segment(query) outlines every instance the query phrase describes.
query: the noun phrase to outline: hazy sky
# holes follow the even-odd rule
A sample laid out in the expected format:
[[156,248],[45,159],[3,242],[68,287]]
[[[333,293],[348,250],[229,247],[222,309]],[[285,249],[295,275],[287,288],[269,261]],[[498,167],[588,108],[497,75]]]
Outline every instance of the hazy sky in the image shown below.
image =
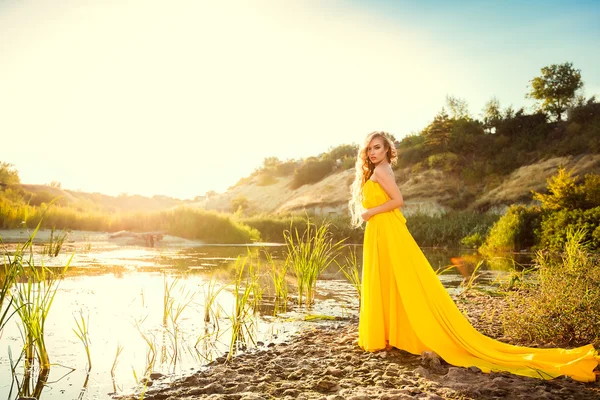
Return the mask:
[[474,115],[479,115],[484,103],[495,95],[503,106],[530,107],[532,102],[524,98],[529,82],[546,65],[569,61],[582,71],[587,95],[600,94],[600,1],[331,1],[73,0],[0,0],[0,161],[13,163],[25,184],[61,181],[63,188],[110,194],[162,194],[187,199],[210,190],[223,191],[262,164],[264,157],[295,158],[316,155],[342,143],[358,143],[372,130],[386,130],[400,138],[425,127],[443,106],[447,93],[467,100]]

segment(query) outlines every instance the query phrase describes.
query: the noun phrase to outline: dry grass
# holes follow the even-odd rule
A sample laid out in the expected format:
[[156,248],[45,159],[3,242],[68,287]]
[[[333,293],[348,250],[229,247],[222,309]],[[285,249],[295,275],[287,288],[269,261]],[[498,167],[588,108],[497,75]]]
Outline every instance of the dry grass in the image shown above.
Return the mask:
[[578,156],[557,157],[538,162],[534,164],[524,166],[514,171],[496,188],[485,193],[473,203],[474,208],[503,204],[509,204],[517,202],[529,202],[531,198],[531,191],[545,192],[548,178],[556,173],[559,166],[564,165],[568,170],[573,169],[575,175],[579,175],[592,172],[600,173],[600,155],[596,154],[589,154],[591,155]]

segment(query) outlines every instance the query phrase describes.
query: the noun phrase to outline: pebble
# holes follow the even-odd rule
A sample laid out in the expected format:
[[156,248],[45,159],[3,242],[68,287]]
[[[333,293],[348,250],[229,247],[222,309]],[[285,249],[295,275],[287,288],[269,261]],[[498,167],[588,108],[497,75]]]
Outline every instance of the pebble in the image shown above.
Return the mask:
[[[300,334],[289,344],[267,345],[262,347],[269,350],[250,353],[237,357],[227,364],[217,362],[193,375],[171,383],[169,387],[158,385],[149,388],[143,397],[147,400],[174,400],[179,398],[237,400],[277,399],[336,400],[398,400],[419,399],[430,400],[453,399],[526,399],[535,398],[551,400],[573,399],[582,400],[600,399],[600,383],[586,384],[563,378],[555,379],[549,382],[502,373],[485,374],[477,367],[464,368],[448,365],[434,353],[417,356],[395,349],[373,353],[364,352],[357,345],[357,320],[350,320],[336,329],[323,325]],[[116,396],[123,400],[132,400],[140,398],[135,396]],[[157,375],[151,379],[161,379]]]

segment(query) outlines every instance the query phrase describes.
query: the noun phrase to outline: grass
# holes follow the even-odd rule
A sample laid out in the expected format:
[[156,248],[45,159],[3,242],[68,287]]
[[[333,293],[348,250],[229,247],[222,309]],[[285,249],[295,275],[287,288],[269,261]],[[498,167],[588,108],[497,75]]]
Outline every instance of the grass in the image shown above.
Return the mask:
[[18,272],[20,282],[15,285],[13,306],[20,319],[25,350],[25,364],[26,368],[32,367],[36,357],[42,371],[49,370],[50,363],[45,340],[45,324],[60,282],[72,259],[72,255],[62,271],[57,272],[53,271],[43,266],[39,267],[34,266],[32,246],[33,238],[37,232],[37,228],[25,244],[18,247],[13,257],[7,256],[8,261]]
[[54,257],[58,256],[63,246],[63,245],[70,232],[64,231],[60,233],[55,236],[55,229],[56,228],[52,227],[49,240],[44,246],[42,252],[43,255],[49,255]]
[[314,301],[314,296],[317,280],[321,273],[333,262],[340,252],[343,245],[344,239],[334,242],[329,232],[329,225],[327,222],[318,226],[307,221],[306,228],[301,235],[298,230],[292,226],[284,233],[287,252],[287,256],[286,261],[296,275],[296,283],[298,291],[298,305],[310,306]]
[[361,283],[361,279],[359,271],[360,269],[360,264],[358,261],[356,253],[356,248],[352,247],[348,254],[344,256],[344,263],[338,263],[336,259],[336,262],[339,269],[347,280],[353,286],[357,293],[358,299],[359,305],[361,301],[362,288]]
[[216,300],[221,291],[227,287],[227,285],[223,285],[217,288],[217,280],[213,274],[205,285],[203,289],[204,289],[204,320],[205,324],[211,323],[213,320],[215,325],[218,325],[218,318],[217,311],[215,307]]
[[121,354],[124,349],[122,345],[118,344],[113,362],[110,372],[113,385],[113,391],[116,395],[117,389],[115,376],[115,372],[118,362],[119,358]]
[[254,343],[253,332],[254,324],[252,320],[256,308],[251,307],[252,297],[257,298],[257,292],[261,289],[257,287],[259,270],[252,262],[252,257],[238,257],[235,266],[235,275],[233,284],[234,288],[234,308],[233,313],[230,317],[231,323],[231,334],[230,349],[226,360],[230,361],[235,353],[238,349],[240,344],[244,345],[248,341]]
[[249,243],[260,239],[260,233],[255,229],[236,220],[232,215],[199,209],[180,207],[168,210],[145,212],[124,212],[114,213],[90,211],[83,211],[64,206],[50,205],[35,206],[24,204],[16,204],[7,201],[0,196],[0,229],[16,229],[24,225],[67,230],[76,230],[114,232],[124,230],[137,232],[150,231],[167,231],[168,234],[189,239],[198,239],[210,243]]
[[527,342],[537,342],[552,343],[556,345],[578,346],[590,343],[596,346],[600,346],[600,271],[598,267],[600,258],[597,252],[591,252],[583,240],[586,233],[582,230],[568,230],[567,239],[562,251],[538,251],[536,258],[537,269],[527,281],[523,281],[509,292],[507,297],[510,307],[509,311],[503,316],[503,323],[506,334]]
[[[11,262],[7,249],[4,249],[3,256],[3,271],[0,271],[0,336],[3,330],[3,329],[8,322],[17,311],[11,307],[14,300],[11,294],[11,290],[17,280],[18,274],[18,264]],[[1,239],[0,244],[2,244]]]
[[499,215],[490,213],[482,213],[474,211],[451,211],[447,213],[439,215],[416,214],[407,216],[407,225],[416,242],[421,246],[432,247],[452,247],[456,248],[463,247],[462,239],[478,234],[484,238],[492,226],[500,217]]
[[79,309],[78,315],[74,316],[76,324],[76,328],[73,328],[73,331],[82,343],[84,346],[88,362],[88,374],[90,370],[91,372],[92,365],[90,349],[91,340],[89,334],[88,328],[89,324],[89,311],[86,319],[82,309]]
[[275,295],[274,313],[276,315],[282,312],[287,312],[288,296],[288,286],[286,278],[288,269],[288,263],[286,262],[277,264],[274,260],[272,256],[267,250],[263,249],[263,253],[267,259],[267,263],[270,267],[269,275],[273,283]]

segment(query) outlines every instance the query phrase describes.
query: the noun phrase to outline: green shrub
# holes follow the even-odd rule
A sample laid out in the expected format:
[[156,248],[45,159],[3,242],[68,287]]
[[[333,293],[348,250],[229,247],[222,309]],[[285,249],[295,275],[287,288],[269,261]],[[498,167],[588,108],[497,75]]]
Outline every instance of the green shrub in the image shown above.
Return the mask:
[[588,102],[587,104],[573,108],[568,111],[568,120],[572,122],[576,122],[582,124],[588,123],[596,120],[600,119],[600,102]]
[[483,214],[478,212],[470,211],[452,211],[445,214],[432,216],[424,214],[416,214],[407,216],[407,225],[413,237],[420,246],[435,247],[461,247],[461,241],[466,236],[478,234],[484,236],[498,218],[498,214],[487,213]]
[[540,235],[540,247],[556,250],[562,248],[567,240],[567,234],[568,230],[577,230],[581,229],[586,232],[584,240],[589,245],[590,249],[600,249],[600,207],[596,207],[588,210],[579,210],[581,209],[571,210],[565,209],[550,213],[545,217],[541,224]]
[[[284,243],[284,231],[289,230],[291,225],[300,230],[306,230],[306,218],[299,215],[286,216],[256,216],[240,219],[240,222],[257,230],[260,234],[262,240],[266,242],[279,243]],[[364,229],[354,229],[350,224],[350,219],[346,216],[340,216],[326,217],[311,215],[310,220],[318,226],[327,223],[329,232],[335,241],[346,239],[346,243],[358,244],[362,244],[364,232]]]
[[14,185],[20,183],[20,179],[17,171],[12,164],[4,162],[0,162],[0,188],[3,186]]
[[320,160],[313,158],[309,158],[299,167],[296,170],[290,186],[291,189],[296,189],[307,184],[312,184],[321,181],[326,176],[330,174],[333,170],[335,165],[335,161],[331,159]]
[[536,244],[536,239],[535,232],[539,228],[541,221],[541,212],[540,208],[535,206],[513,205],[508,210],[493,226],[490,231],[483,246],[479,249],[483,252],[494,251],[519,251],[523,249],[530,248]]
[[278,243],[283,243],[284,241],[283,232],[290,229],[290,225],[292,224],[300,229],[305,229],[306,227],[301,224],[306,223],[307,220],[298,215],[293,216],[278,217],[274,216],[256,216],[240,219],[240,222],[256,230],[260,233],[261,240],[265,242]]
[[341,160],[345,158],[356,159],[358,151],[358,146],[354,144],[344,144],[331,148],[328,152],[323,154],[321,158],[324,159],[329,159],[334,161]]
[[356,160],[355,158],[347,157],[345,158],[343,158],[339,168],[344,171],[355,167]]
[[459,158],[456,154],[449,152],[445,152],[432,155],[427,158],[427,162],[430,168],[441,169],[445,171],[451,171],[455,169],[459,166]]
[[600,206],[600,175],[594,174],[586,174],[583,182],[578,182],[578,176],[573,177],[572,171],[566,171],[565,167],[560,167],[557,173],[548,179],[547,189],[548,193],[544,194],[534,192],[533,198],[541,202],[542,209],[549,211],[556,211],[564,209],[570,210],[577,209],[588,209]]
[[0,198],[0,227],[4,229],[18,228],[23,226],[34,227],[42,220],[41,227],[46,228],[113,232],[123,230],[139,232],[146,231],[165,231],[171,235],[192,239],[196,239],[211,243],[246,243],[259,240],[260,236],[258,231],[233,219],[230,215],[199,209],[193,209],[180,207],[175,209],[151,212],[121,213],[112,214],[97,212],[84,212],[68,207],[43,205],[39,207],[24,205],[17,206]]
[[483,243],[485,238],[484,237],[480,232],[476,232],[472,234],[465,237],[461,239],[460,243],[464,246],[470,248],[476,248],[480,247]]
[[569,230],[562,252],[537,252],[536,262],[538,269],[531,284],[523,286],[517,291],[510,293],[508,299],[510,310],[502,316],[505,331],[507,335],[529,342],[541,342],[556,345],[580,346],[591,343],[596,346],[600,345],[600,271],[598,254],[590,252],[583,243],[586,232]]

